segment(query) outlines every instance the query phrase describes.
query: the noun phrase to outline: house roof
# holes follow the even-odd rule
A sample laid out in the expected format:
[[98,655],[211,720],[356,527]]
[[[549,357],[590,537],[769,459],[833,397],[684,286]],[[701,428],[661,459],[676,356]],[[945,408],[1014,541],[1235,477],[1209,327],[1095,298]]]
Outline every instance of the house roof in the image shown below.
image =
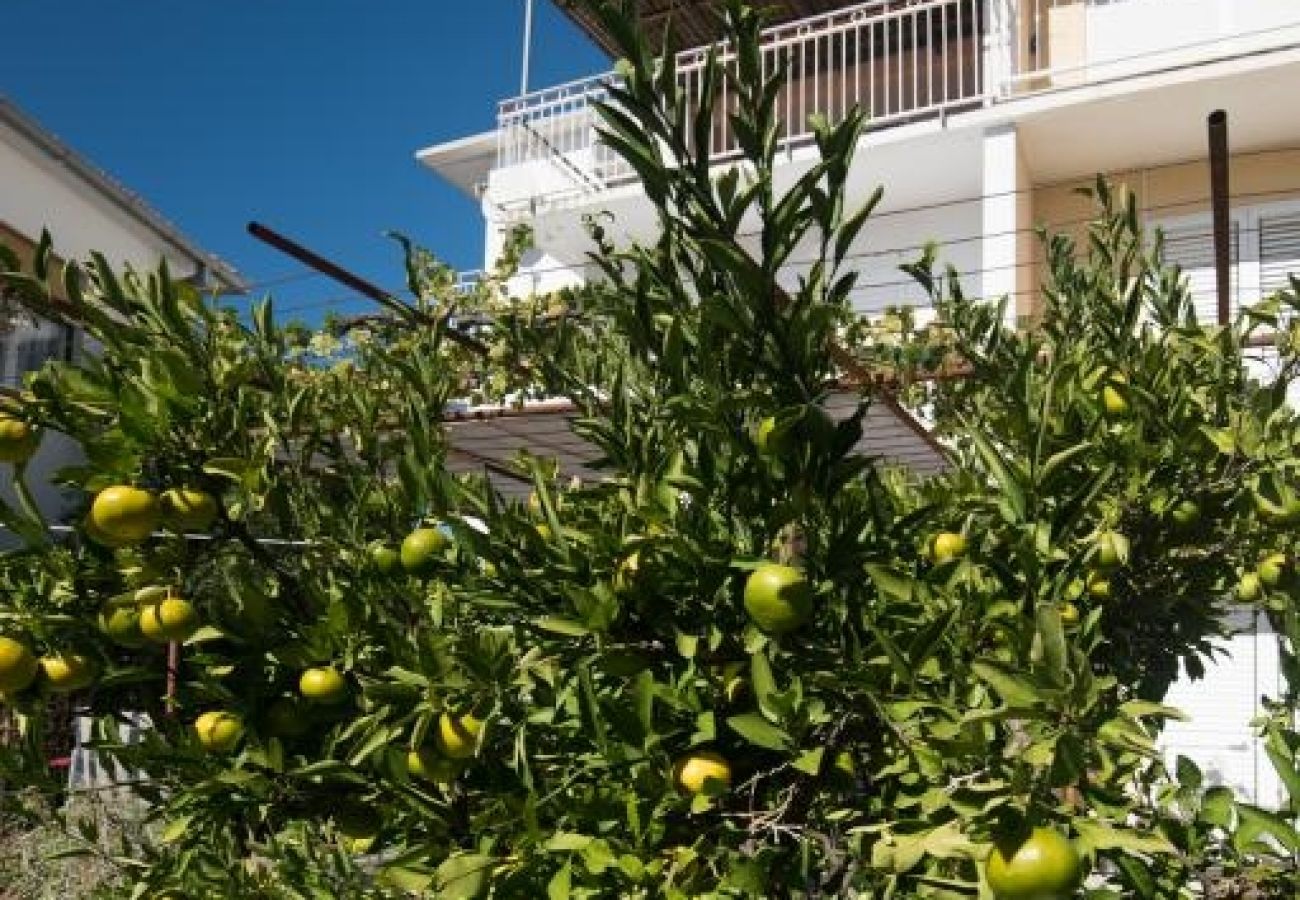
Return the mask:
[[140,196],[130,190],[51,133],[4,96],[0,94],[0,124],[12,129],[52,160],[60,164],[71,174],[141,225],[191,259],[209,275],[220,293],[245,293],[247,286],[241,275],[228,263],[197,245]]
[[[516,406],[480,406],[444,415],[449,444],[447,467],[455,473],[485,473],[502,496],[519,498],[532,491],[531,483],[514,473],[513,461],[524,449],[536,457],[557,460],[561,476],[589,483],[601,480],[603,473],[592,465],[599,452],[571,429],[578,412],[567,400],[547,400]],[[903,466],[920,475],[932,474],[948,466],[942,448],[918,421],[895,401],[886,397],[873,402],[863,422],[863,435],[854,452]],[[857,394],[843,390],[827,399],[826,409],[836,421],[850,416],[857,403]]]
[[[722,0],[633,0],[639,25],[650,35],[654,48],[660,46],[666,32],[670,49],[679,50],[711,44],[723,36]],[[765,12],[768,24],[774,26],[854,5],[843,0],[766,0],[758,4]],[[612,55],[620,55],[615,42],[593,13],[587,0],[554,0],[556,5],[603,49]]]

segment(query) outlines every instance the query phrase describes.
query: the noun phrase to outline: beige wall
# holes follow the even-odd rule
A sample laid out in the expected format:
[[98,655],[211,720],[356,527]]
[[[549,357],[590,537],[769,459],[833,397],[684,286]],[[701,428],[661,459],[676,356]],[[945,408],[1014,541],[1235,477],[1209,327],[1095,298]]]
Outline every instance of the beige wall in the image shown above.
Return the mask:
[[[1135,193],[1144,220],[1150,221],[1208,212],[1209,176],[1208,160],[1110,173],[1111,182],[1124,184]],[[1230,191],[1234,205],[1245,206],[1300,198],[1300,150],[1251,151],[1232,157],[1230,165]],[[1083,236],[1087,222],[1094,213],[1093,201],[1076,193],[1077,188],[1092,185],[1091,178],[1068,183],[1034,186],[1031,217],[1027,221],[1056,233],[1067,233],[1079,238]],[[1043,257],[1041,245],[1035,243],[1032,285],[1037,285]]]

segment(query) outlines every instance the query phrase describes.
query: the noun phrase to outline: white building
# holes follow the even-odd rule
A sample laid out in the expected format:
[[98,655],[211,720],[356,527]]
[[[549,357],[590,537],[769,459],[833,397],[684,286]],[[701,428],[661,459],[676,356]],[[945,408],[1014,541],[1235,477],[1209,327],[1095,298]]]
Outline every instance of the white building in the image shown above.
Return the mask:
[[[886,197],[851,252],[862,276],[854,302],[863,314],[925,299],[899,267],[933,239],[974,296],[1011,297],[1016,315],[1032,314],[1040,255],[1034,228],[1073,229],[1088,219],[1091,203],[1073,192],[1101,171],[1125,182],[1135,191],[1146,223],[1167,228],[1169,255],[1186,269],[1207,315],[1215,308],[1205,117],[1216,108],[1227,111],[1230,126],[1234,305],[1284,285],[1287,271],[1300,271],[1300,119],[1291,114],[1300,80],[1300,4],[1292,0],[869,0],[764,0],[775,16],[765,40],[765,63],[786,62],[792,79],[780,98],[785,129],[783,176],[792,182],[813,160],[808,115],[818,111],[834,119],[856,103],[873,118],[851,174],[850,209],[883,183]],[[609,73],[501,100],[494,130],[430,147],[417,153],[419,161],[481,201],[486,228],[485,264],[491,267],[512,224],[531,224],[537,246],[521,270],[519,289],[545,291],[586,278],[584,214],[609,211],[616,231],[631,239],[649,237],[656,223],[633,175],[597,138],[593,103],[605,97]],[[1279,693],[1276,640],[1248,621],[1228,646],[1231,654],[1202,683],[1176,686],[1174,698],[1197,716],[1167,734],[1167,746],[1199,759],[1212,776],[1270,804],[1280,799],[1280,787],[1248,726],[1262,695]],[[676,63],[684,91],[696,88],[704,47],[719,36],[718,3],[637,2],[643,25],[681,49]],[[614,43],[580,6],[556,1],[602,48]],[[734,144],[720,117],[710,149],[723,160]]]
[[[245,287],[237,271],[196,245],[144,201],[66,145],[5,98],[0,95],[0,242],[13,249],[26,264],[44,228],[52,235],[54,253],[59,260],[85,260],[93,250],[102,253],[115,267],[129,266],[149,272],[165,259],[173,275],[222,293],[241,293]],[[83,335],[74,329],[18,314],[0,335],[0,391],[20,388],[25,374],[52,358],[70,359],[83,350]],[[30,485],[45,513],[56,516],[65,508],[59,491],[49,484],[49,474],[75,460],[75,447],[60,435],[47,434],[36,457],[29,464]],[[0,474],[0,487],[7,499],[13,498],[8,473]]]

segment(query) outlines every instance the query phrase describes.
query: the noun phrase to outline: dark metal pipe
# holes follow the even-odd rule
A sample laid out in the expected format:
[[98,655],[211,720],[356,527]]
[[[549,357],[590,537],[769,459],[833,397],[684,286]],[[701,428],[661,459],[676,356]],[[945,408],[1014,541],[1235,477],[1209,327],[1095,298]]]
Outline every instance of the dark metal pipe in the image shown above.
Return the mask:
[[1216,275],[1218,324],[1223,327],[1228,324],[1230,316],[1231,260],[1229,193],[1228,125],[1225,110],[1216,110],[1208,116],[1208,135],[1210,166],[1210,179],[1215,269]]
[[[401,315],[410,315],[411,311],[394,296],[371,282],[351,272],[287,237],[257,222],[250,222],[246,228],[250,234],[282,252],[364,296]],[[448,327],[445,332],[448,339],[486,358],[490,348],[480,340]]]

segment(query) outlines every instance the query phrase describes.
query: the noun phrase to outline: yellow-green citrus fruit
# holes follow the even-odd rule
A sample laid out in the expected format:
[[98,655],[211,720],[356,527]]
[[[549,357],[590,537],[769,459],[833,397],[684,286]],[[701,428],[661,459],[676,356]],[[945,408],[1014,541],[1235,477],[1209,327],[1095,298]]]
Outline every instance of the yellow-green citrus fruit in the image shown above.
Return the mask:
[[1059,612],[1062,623],[1067,627],[1077,625],[1080,620],[1080,612],[1078,608],[1074,603],[1066,602],[1061,607]]
[[173,531],[184,533],[202,533],[208,531],[218,516],[218,505],[214,496],[202,490],[187,488],[170,488],[160,495],[158,502],[162,522]]
[[85,655],[67,651],[41,657],[39,662],[46,681],[53,692],[70,692],[83,689],[93,683],[97,669],[93,660]]
[[782,454],[787,448],[789,443],[787,433],[778,432],[777,421],[775,417],[767,417],[760,421],[755,429],[754,436],[755,444],[760,453],[767,454]]
[[724,791],[730,788],[732,777],[731,767],[725,758],[716,752],[700,751],[681,757],[674,766],[674,781],[680,790],[687,794],[696,795],[706,791]]
[[35,678],[39,667],[38,660],[26,645],[12,638],[0,636],[0,693],[15,693],[23,690],[29,686]]
[[400,553],[393,548],[381,542],[374,542],[369,549],[370,559],[375,569],[382,575],[394,575],[402,569],[402,561]]
[[104,489],[97,495],[92,503],[88,518],[88,533],[96,540],[105,539],[112,546],[129,546],[144,541],[158,528],[161,514],[157,498],[149,491],[129,486],[118,485]]
[[812,589],[801,571],[794,567],[772,563],[764,563],[756,567],[747,579],[744,589],[744,605],[749,616],[762,631],[771,634],[784,634],[795,630],[802,626],[812,613]]
[[1257,568],[1257,573],[1260,581],[1269,588],[1277,587],[1284,575],[1288,564],[1286,556],[1280,553],[1273,553],[1261,560]]
[[1113,383],[1103,386],[1102,397],[1103,408],[1107,417],[1116,420],[1126,418],[1130,411],[1129,403],[1121,389]]
[[1254,572],[1247,572],[1241,576],[1236,589],[1236,596],[1239,601],[1245,603],[1255,603],[1262,594],[1263,588],[1260,576]]
[[1112,592],[1112,587],[1110,579],[1103,573],[1096,571],[1089,571],[1086,583],[1088,594],[1093,597],[1099,599],[1105,599],[1110,597]]
[[476,753],[478,739],[484,724],[470,713],[458,717],[444,712],[439,718],[435,740],[438,751],[447,758],[459,760],[472,758]]
[[1189,499],[1185,499],[1176,503],[1170,511],[1170,517],[1176,527],[1180,529],[1192,528],[1200,521],[1201,513],[1200,507],[1196,502]]
[[140,609],[133,600],[127,600],[107,603],[101,611],[99,618],[99,627],[102,633],[117,645],[132,649],[144,646],[148,642],[140,629]]
[[931,543],[930,551],[931,561],[937,565],[943,564],[959,558],[965,555],[967,545],[965,537],[959,533],[949,532],[941,532],[934,537]]
[[311,723],[309,712],[301,702],[293,698],[282,697],[269,704],[263,716],[264,728],[269,736],[283,738],[292,738],[302,736],[310,729]]
[[1098,536],[1093,557],[1093,565],[1098,569],[1105,571],[1113,570],[1122,564],[1127,553],[1127,541],[1124,536],[1112,531],[1105,531]]
[[0,462],[9,463],[25,463],[34,453],[39,442],[39,436],[29,424],[11,415],[0,413]]
[[1038,826],[1021,843],[1008,846],[995,846],[987,861],[986,875],[988,886],[997,900],[1065,900],[1073,896],[1082,880],[1083,872],[1081,859],[1073,844],[1056,830]]
[[448,538],[437,528],[419,528],[407,535],[402,542],[400,552],[400,561],[404,570],[413,575],[428,575],[436,568],[438,558],[448,546]]
[[198,716],[194,723],[194,730],[203,749],[211,753],[224,755],[232,752],[242,736],[244,728],[241,717],[236,714],[225,711],[209,711]]
[[407,769],[410,775],[437,784],[447,784],[455,780],[464,767],[462,762],[445,757],[431,747],[410,750],[407,755]]
[[382,828],[382,821],[377,811],[371,805],[357,801],[349,801],[341,804],[332,816],[336,827],[342,835],[353,840],[364,840],[374,838]]
[[302,673],[299,680],[299,690],[303,697],[314,702],[324,704],[334,704],[342,702],[348,695],[347,681],[334,667],[311,667]]
[[189,602],[179,597],[170,597],[157,603],[147,605],[141,610],[139,622],[140,632],[149,640],[157,643],[184,642],[199,628],[199,618],[197,612]]

